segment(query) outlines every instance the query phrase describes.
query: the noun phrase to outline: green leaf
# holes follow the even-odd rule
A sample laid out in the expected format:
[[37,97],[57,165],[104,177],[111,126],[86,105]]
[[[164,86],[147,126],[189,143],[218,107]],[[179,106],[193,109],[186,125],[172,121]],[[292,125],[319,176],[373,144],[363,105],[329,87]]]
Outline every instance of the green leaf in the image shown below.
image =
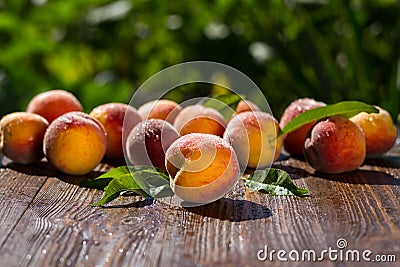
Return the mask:
[[201,103],[203,106],[212,108],[220,112],[223,116],[225,120],[227,120],[231,118],[235,110],[237,105],[240,101],[244,99],[244,96],[232,93],[228,93],[228,94],[217,95],[217,96],[210,98],[205,101]]
[[374,106],[358,101],[343,101],[338,103],[325,106],[310,110],[300,114],[289,122],[282,130],[279,135],[280,136],[286,134],[295,130],[311,122],[319,120],[329,116],[340,115],[349,118],[361,112],[373,113],[380,112]]
[[95,189],[99,189],[104,190],[107,185],[115,178],[121,177],[124,176],[131,176],[131,172],[128,170],[135,171],[149,169],[149,166],[131,166],[130,165],[129,170],[127,166],[121,166],[111,170],[92,180],[85,180],[80,183],[80,186],[82,186]]
[[108,203],[115,199],[123,192],[128,191],[132,191],[137,193],[142,194],[140,186],[132,179],[132,176],[130,176],[130,179],[126,176],[122,176],[118,178],[114,178],[105,189],[105,193],[102,198],[101,200],[91,206],[100,206]]
[[149,167],[148,169],[136,171],[137,172],[132,172],[133,178],[140,187],[143,190],[150,196],[154,198],[160,198],[174,195],[170,187],[169,178],[166,174],[161,171],[156,169],[153,167]]
[[120,166],[100,176],[93,180],[88,180],[81,182],[81,186],[85,186],[90,188],[103,189],[105,192],[101,200],[92,205],[95,206],[100,206],[108,203],[117,198],[122,193],[128,191],[134,192],[144,197],[149,198],[147,197],[157,198],[171,196],[173,193],[169,184],[169,177],[161,171],[151,166]]
[[283,170],[271,168],[268,168],[264,170],[257,170],[253,173],[247,178],[245,183],[247,187],[253,190],[265,192],[275,195],[301,196],[308,193],[308,189],[299,188],[293,184],[289,174]]

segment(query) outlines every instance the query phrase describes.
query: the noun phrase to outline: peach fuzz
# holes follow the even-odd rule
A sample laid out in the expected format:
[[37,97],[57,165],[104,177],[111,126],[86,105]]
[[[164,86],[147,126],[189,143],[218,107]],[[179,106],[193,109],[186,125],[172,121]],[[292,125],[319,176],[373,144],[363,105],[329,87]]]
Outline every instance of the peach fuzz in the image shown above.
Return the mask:
[[[325,103],[316,101],[313,99],[306,98],[302,98],[294,101],[286,108],[282,116],[279,125],[282,130],[286,124],[300,114],[308,110],[310,110],[327,105]],[[287,152],[293,155],[303,155],[303,147],[304,141],[308,132],[315,123],[315,121],[305,125],[294,131],[288,134],[284,138],[284,147]]]
[[315,170],[329,174],[340,173],[355,170],[363,163],[366,155],[366,147],[364,134],[359,126],[348,119],[340,116],[332,116],[316,123],[309,132],[304,144],[304,155],[307,161]]
[[83,175],[88,173],[98,165],[106,152],[107,142],[105,129],[99,121],[85,113],[81,112],[69,112],[59,117],[50,124],[45,134],[44,141],[44,154],[50,163],[59,170],[67,174],[76,175]]
[[50,123],[58,117],[68,112],[75,111],[83,111],[82,105],[76,97],[72,94],[64,90],[51,90],[39,94],[32,98],[27,107],[27,112],[34,113],[38,114],[42,116]]
[[128,136],[126,144],[126,152],[129,162],[135,165],[152,165],[165,171],[165,152],[174,141],[178,139],[179,135],[175,128],[171,124],[166,121],[158,119],[151,119],[149,120],[145,120],[134,127]]
[[217,200],[230,191],[240,177],[240,170],[238,161],[235,153],[232,147],[223,139],[215,135],[200,133],[192,133],[179,138],[170,147],[166,153],[166,168],[170,177],[170,181],[171,187],[175,194],[183,200],[192,203],[208,203]]
[[280,131],[278,123],[274,117],[268,113],[257,111],[247,111],[234,116],[228,124],[224,135],[224,139],[228,140],[233,147],[238,157],[240,163],[243,167],[256,168],[263,168],[270,165],[279,157],[282,144],[282,137],[277,138]]
[[222,115],[216,110],[212,108],[201,106],[203,105],[192,105],[184,108],[178,115],[175,120],[174,125],[177,130],[181,136],[191,133],[202,133],[213,134],[222,137],[224,133],[226,125],[225,121]]
[[[110,158],[120,159],[124,158],[123,145],[126,141],[127,136],[134,126],[141,122],[142,120],[136,109],[131,106],[121,103],[106,103],[95,108],[91,111],[90,115],[98,120],[104,127],[106,131],[107,135],[107,148],[106,152],[105,157]],[[123,131],[125,136],[123,138]]]
[[138,108],[138,112],[140,116],[141,116],[143,120],[152,119],[158,119],[165,120],[172,124],[174,123],[176,117],[182,109],[176,102],[169,100],[162,99],[160,100],[155,100],[144,104]]
[[24,112],[16,112],[7,115],[2,118],[0,122],[0,146],[3,154],[15,162],[23,164],[30,164],[40,160],[44,156],[42,148],[43,146],[43,140],[48,124],[47,120],[40,115]]
[[358,125],[363,130],[366,140],[366,152],[368,157],[378,156],[386,152],[392,148],[396,141],[398,134],[398,130],[391,117],[389,113],[385,110],[381,108],[376,106],[380,113],[370,113],[362,112],[349,119]]
[[261,110],[256,104],[249,100],[241,100],[238,104],[235,110],[236,115],[237,114],[248,111],[261,111]]

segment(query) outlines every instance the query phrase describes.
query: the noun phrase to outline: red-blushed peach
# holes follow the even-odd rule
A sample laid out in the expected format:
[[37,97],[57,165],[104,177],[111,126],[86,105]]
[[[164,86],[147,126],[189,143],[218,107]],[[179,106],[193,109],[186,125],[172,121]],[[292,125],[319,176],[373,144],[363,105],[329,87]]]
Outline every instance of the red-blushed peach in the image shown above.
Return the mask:
[[158,119],[165,120],[172,124],[174,123],[176,117],[182,109],[176,102],[169,100],[162,99],[160,100],[155,100],[144,104],[138,108],[138,112],[140,116],[141,116],[143,120],[152,119]]
[[88,173],[96,167],[100,162],[105,154],[107,145],[106,131],[101,123],[96,119],[82,112],[70,112],[60,116],[50,124],[45,134],[43,150],[48,161],[57,169],[67,174],[76,175],[83,175]]
[[[322,102],[315,101],[314,99],[307,98],[303,98],[294,101],[286,108],[281,118],[279,126],[282,130],[286,124],[300,114],[308,110],[314,109],[320,107],[327,105]],[[284,138],[284,147],[287,152],[293,155],[303,155],[303,147],[305,138],[310,128],[314,125],[316,121],[307,124],[292,132],[287,134]]]
[[47,120],[40,115],[24,112],[16,112],[7,115],[2,118],[0,122],[0,145],[3,154],[15,162],[23,164],[30,164],[40,160],[44,157],[42,146],[43,148],[43,140],[48,124]]
[[349,119],[358,125],[363,131],[365,136],[366,142],[366,152],[368,157],[378,156],[386,152],[392,148],[396,141],[398,134],[398,130],[391,117],[389,113],[385,110],[381,108],[376,106],[380,113],[370,113],[362,112]]
[[208,203],[216,200],[227,194],[240,178],[240,170],[238,161],[235,153],[232,147],[223,139],[215,135],[200,133],[191,133],[181,137],[174,142],[166,152],[166,168],[170,177],[171,188],[178,197],[185,201],[195,203]]
[[34,113],[38,114],[42,116],[50,123],[58,117],[68,112],[75,111],[83,111],[82,105],[76,97],[72,94],[64,90],[51,90],[39,94],[32,98],[27,107],[27,112]]
[[248,111],[237,114],[233,117],[228,124],[224,135],[224,139],[228,140],[233,147],[242,166],[252,168],[263,168],[270,165],[279,157],[282,145],[282,137],[277,138],[280,131],[278,123],[274,117],[267,113],[259,111]]
[[104,127],[107,133],[107,148],[105,156],[108,158],[120,159],[124,157],[123,146],[126,142],[126,138],[129,133],[133,128],[136,125],[142,121],[142,119],[135,108],[131,106],[121,103],[106,103],[95,108],[91,111],[90,115],[98,120]]
[[174,141],[178,139],[179,135],[175,128],[168,122],[160,119],[149,119],[151,120],[146,120],[136,125],[132,130],[128,136],[126,144],[126,152],[128,160],[135,165],[151,165],[159,168],[165,171],[165,152]]
[[366,155],[366,146],[364,134],[359,126],[348,119],[340,116],[331,116],[316,123],[311,129],[304,143],[304,155],[307,161],[315,170],[329,174],[340,173],[355,170],[362,165]]
[[261,110],[256,104],[249,100],[241,100],[238,104],[235,110],[236,115],[237,114],[248,111],[261,111]]
[[177,130],[181,136],[191,133],[202,133],[213,134],[222,137],[224,133],[226,125],[225,121],[222,115],[216,110],[212,108],[201,106],[203,105],[192,105],[184,108],[178,115],[175,120],[174,125]]

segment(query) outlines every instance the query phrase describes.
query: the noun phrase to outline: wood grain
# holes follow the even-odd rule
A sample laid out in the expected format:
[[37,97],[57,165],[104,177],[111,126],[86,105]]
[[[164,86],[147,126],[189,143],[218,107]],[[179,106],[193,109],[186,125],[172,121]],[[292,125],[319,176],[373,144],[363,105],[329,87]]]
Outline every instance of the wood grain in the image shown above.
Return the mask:
[[[277,260],[264,262],[257,259],[257,252],[267,246],[269,250],[301,250],[313,249],[318,252],[329,247],[336,248],[336,241],[340,238],[347,239],[348,249],[371,250],[376,254],[394,254],[400,262],[400,146],[383,157],[366,160],[365,164],[357,171],[339,175],[327,175],[316,173],[301,159],[283,158],[275,163],[275,167],[281,168],[289,172],[297,185],[310,189],[310,196],[299,198],[267,195],[247,190],[241,182],[225,198],[204,206],[188,208],[177,207],[164,200],[146,200],[139,197],[121,197],[103,209],[89,206],[101,198],[103,192],[77,186],[79,181],[88,177],[70,177],[54,171],[43,162],[38,165],[28,167],[7,163],[0,170],[0,256],[1,266],[267,266],[279,266],[283,264]],[[287,266],[361,266],[354,262],[337,262],[325,260],[319,263],[307,262],[287,262]],[[109,164],[102,164],[90,177],[94,177],[110,168]],[[396,266],[395,263],[387,263],[383,266]]]

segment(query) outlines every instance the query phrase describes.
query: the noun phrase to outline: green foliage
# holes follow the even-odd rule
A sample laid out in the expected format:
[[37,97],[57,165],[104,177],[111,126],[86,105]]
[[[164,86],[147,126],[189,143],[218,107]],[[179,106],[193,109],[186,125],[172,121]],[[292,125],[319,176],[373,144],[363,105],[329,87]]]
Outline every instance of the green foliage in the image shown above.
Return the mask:
[[[280,115],[284,107],[295,98],[308,96],[330,103],[346,100],[357,100],[380,105],[396,116],[400,110],[399,69],[400,49],[400,3],[395,0],[369,1],[365,0],[311,1],[289,0],[255,1],[251,0],[233,1],[221,0],[209,1],[81,0],[0,0],[0,115],[16,110],[24,109],[31,96],[41,91],[54,88],[63,88],[71,91],[80,98],[87,111],[99,104],[111,101],[127,102],[134,91],[142,82],[161,69],[182,62],[194,60],[211,60],[227,64],[243,72],[253,79],[263,91],[276,115]],[[169,96],[178,101],[190,96],[194,92],[207,95],[211,89],[192,86],[183,94],[181,90]]]

